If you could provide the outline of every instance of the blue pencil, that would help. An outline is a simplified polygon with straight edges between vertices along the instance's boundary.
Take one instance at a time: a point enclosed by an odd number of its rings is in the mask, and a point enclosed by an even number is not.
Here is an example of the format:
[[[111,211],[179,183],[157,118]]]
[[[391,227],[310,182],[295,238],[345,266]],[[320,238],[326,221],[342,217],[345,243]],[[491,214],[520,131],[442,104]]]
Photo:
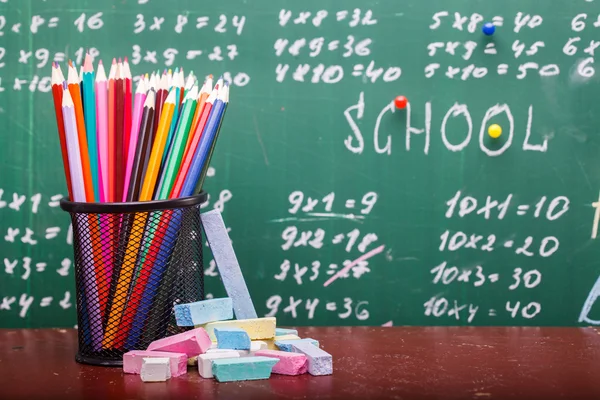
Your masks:
[[[88,145],[88,150],[90,162],[93,190],[95,199],[100,199],[99,173],[98,164],[97,129],[96,128],[96,110],[95,81],[92,60],[90,55],[86,53],[83,69],[83,99],[82,97],[85,119],[86,130]]]

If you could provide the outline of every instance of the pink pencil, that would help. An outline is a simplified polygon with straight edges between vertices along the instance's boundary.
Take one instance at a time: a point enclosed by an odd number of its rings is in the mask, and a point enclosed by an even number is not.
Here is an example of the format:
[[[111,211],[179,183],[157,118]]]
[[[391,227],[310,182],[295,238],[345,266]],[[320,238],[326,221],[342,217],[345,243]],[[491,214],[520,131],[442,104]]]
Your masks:
[[[108,202],[108,188],[109,184],[108,169],[108,101],[107,94],[108,86],[105,71],[101,60],[99,60],[96,78],[96,102],[97,124],[98,148],[99,171],[100,193],[100,202]]]
[[[124,202],[128,201],[128,192],[130,181],[136,150],[136,145],[138,141],[138,137],[141,121],[141,117],[145,100],[146,100],[147,92],[146,84],[143,75],[139,81],[135,94],[133,110],[133,115],[130,134],[128,135],[129,137],[128,151],[126,165],[122,201]]]

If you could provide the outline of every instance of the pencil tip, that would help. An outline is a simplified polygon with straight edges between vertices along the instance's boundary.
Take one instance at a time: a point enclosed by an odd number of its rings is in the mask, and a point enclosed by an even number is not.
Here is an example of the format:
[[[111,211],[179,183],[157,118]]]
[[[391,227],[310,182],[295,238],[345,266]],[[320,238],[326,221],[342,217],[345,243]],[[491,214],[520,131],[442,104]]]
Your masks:
[[[121,64],[122,62],[122,58],[118,58],[118,63]]]
[[[102,60],[99,60],[98,65],[101,66],[103,65]]]
[[[128,59],[127,55],[124,59],[124,62],[127,63],[128,63]]]
[[[117,60],[116,62],[116,58],[113,58],[112,63],[112,64],[116,64]]]

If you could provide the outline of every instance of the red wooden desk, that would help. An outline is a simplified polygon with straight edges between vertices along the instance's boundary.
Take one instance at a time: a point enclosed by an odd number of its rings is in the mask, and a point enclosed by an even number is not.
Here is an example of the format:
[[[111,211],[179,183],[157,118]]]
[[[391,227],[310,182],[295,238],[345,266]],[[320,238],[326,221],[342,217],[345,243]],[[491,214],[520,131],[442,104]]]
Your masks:
[[[143,383],[138,375],[124,375],[120,369],[88,366],[75,363],[74,358],[77,349],[76,332],[72,330],[46,329],[36,330],[0,330],[0,399],[189,399],[269,399],[274,398],[297,399],[388,399],[600,399],[600,334],[593,328],[507,328],[399,327],[395,328],[300,328],[300,336],[318,339],[325,350],[333,355],[334,375],[316,378],[309,375],[297,377],[273,375],[269,380],[245,382],[221,383],[201,378],[195,369],[190,368],[188,374],[162,383]]]

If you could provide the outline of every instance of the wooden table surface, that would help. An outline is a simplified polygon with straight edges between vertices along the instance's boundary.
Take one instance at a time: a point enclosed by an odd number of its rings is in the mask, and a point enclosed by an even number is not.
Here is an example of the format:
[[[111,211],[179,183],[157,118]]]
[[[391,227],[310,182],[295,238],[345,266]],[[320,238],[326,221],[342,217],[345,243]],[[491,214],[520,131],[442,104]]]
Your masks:
[[[591,328],[548,328],[396,327],[392,328],[338,327],[334,328],[299,328],[300,336],[318,339],[323,349],[333,355],[334,375],[318,377],[307,375],[296,377],[273,375],[270,380],[224,383],[202,379],[196,369],[189,367],[188,374],[162,383],[143,383],[138,375],[125,375],[120,368],[97,367],[78,364],[73,360],[77,349],[76,330],[65,329],[0,330],[0,399],[204,399],[269,399],[274,398],[297,399],[483,399],[600,399],[600,332]]]

